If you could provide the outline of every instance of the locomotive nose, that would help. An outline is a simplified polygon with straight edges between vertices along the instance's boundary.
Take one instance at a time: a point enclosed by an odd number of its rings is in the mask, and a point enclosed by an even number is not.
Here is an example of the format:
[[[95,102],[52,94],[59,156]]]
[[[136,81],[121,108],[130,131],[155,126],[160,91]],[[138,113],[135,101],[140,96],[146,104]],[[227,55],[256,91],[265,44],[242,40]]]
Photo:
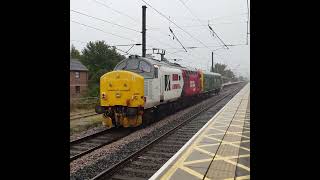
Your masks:
[[[126,71],[113,71],[108,73],[107,73],[100,78],[100,88],[101,106],[116,106],[139,107],[144,107],[144,100],[140,98],[135,98],[138,97],[144,96],[144,78],[140,75],[132,72]]]

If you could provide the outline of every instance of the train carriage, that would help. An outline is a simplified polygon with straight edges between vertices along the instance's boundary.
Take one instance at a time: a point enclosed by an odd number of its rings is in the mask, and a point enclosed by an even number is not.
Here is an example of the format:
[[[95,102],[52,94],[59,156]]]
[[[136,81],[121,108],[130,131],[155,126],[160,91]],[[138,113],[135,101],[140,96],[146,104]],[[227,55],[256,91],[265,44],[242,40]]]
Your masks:
[[[182,95],[185,96],[194,96],[200,94],[202,90],[201,85],[201,75],[200,71],[196,70],[182,69],[183,75],[184,86],[183,87],[183,91]]]
[[[213,92],[217,93],[219,92],[222,85],[222,79],[220,74],[216,73],[208,72],[204,72],[206,73],[203,73],[203,91],[204,93]]]

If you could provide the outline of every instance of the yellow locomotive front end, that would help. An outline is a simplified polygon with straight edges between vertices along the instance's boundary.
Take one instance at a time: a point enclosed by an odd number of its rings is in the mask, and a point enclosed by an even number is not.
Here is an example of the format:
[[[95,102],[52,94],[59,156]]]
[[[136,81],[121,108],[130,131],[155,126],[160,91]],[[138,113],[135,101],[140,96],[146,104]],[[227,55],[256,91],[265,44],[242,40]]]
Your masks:
[[[142,118],[144,107],[144,77],[140,75],[133,72],[128,71],[118,70],[119,71],[114,71],[104,74],[100,79],[100,106],[96,106],[96,112],[104,114],[103,124],[110,128],[113,126],[134,127],[138,126],[142,124]]]

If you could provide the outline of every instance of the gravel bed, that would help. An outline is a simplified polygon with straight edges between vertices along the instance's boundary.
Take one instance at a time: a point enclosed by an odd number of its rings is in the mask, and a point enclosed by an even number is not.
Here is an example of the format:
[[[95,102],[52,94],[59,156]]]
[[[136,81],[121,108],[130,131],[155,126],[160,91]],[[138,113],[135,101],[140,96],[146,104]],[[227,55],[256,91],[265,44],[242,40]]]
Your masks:
[[[210,101],[214,101],[220,98],[222,96],[214,96],[197,104],[193,106],[187,108],[167,117],[160,121],[152,124],[145,128],[137,131],[113,143],[96,150],[91,153],[84,156],[70,163],[70,179],[89,179],[93,177],[99,173],[107,168],[111,167],[113,165],[147,144],[153,140],[166,132],[173,127],[181,123],[184,119],[181,118],[183,115],[195,108],[206,104]],[[235,88],[228,88],[227,92],[228,91]],[[226,92],[221,92],[221,95],[227,93]]]

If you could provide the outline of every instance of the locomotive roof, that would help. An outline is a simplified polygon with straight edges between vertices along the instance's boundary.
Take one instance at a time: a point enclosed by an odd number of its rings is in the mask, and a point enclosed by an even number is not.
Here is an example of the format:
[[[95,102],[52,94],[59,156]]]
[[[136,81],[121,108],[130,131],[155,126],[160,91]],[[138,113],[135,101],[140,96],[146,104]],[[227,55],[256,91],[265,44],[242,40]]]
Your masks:
[[[176,63],[172,63],[166,60],[166,59],[161,61],[159,60],[147,57],[143,57],[136,55],[132,55],[131,57],[130,55],[128,59],[142,59],[148,62],[153,65],[167,66],[181,69],[188,70],[199,71],[196,68],[186,67],[179,65],[181,64]],[[221,76],[221,74],[212,72],[204,72],[202,73],[209,74],[216,76]]]
[[[136,55],[132,55],[134,56],[129,56],[129,59],[133,58],[138,59],[142,59],[148,62],[153,65],[167,66],[172,67],[188,70],[192,70],[197,71],[197,69],[193,68],[186,67],[179,65],[181,64],[176,63],[172,63],[167,60],[166,59],[161,61],[156,59],[143,57]]]

